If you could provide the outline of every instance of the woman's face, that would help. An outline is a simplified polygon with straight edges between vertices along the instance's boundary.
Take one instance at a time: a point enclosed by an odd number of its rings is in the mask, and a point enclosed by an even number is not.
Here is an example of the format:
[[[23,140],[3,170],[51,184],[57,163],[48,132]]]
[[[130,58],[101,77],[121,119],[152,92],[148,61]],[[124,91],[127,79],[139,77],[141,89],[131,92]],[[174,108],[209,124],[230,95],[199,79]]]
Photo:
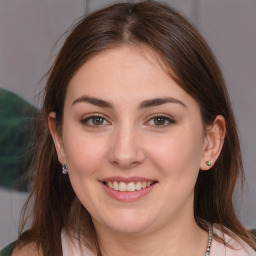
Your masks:
[[[158,228],[193,218],[193,198],[194,188],[200,167],[205,164],[205,150],[207,141],[204,135],[202,122],[199,107],[196,101],[179,86],[175,82],[163,69],[155,54],[147,48],[131,47],[120,47],[103,52],[86,62],[70,81],[67,91],[64,107],[62,137],[54,138],[60,162],[68,165],[68,174],[74,190],[77,196],[91,215],[96,228],[106,228],[117,232],[134,233],[152,231]]]

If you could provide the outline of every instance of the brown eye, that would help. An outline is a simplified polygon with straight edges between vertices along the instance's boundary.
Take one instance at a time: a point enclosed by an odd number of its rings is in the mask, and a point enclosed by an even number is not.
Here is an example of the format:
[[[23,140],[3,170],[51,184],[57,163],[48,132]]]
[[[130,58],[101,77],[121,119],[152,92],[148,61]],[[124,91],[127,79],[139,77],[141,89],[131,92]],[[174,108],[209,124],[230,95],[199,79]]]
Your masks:
[[[154,119],[154,124],[157,125],[165,125],[167,120],[165,119],[167,118],[161,117],[157,117],[155,118]]]
[[[111,124],[103,117],[99,116],[91,116],[86,118],[82,120],[81,119],[81,123],[86,126],[96,127],[97,126],[103,126]]]
[[[161,115],[153,117],[146,123],[149,124],[151,126],[156,126],[160,128],[162,127],[166,127],[167,126],[175,123],[175,121],[169,117],[167,116],[159,116]]]
[[[93,125],[102,125],[104,123],[104,119],[101,117],[92,117],[92,121]]]

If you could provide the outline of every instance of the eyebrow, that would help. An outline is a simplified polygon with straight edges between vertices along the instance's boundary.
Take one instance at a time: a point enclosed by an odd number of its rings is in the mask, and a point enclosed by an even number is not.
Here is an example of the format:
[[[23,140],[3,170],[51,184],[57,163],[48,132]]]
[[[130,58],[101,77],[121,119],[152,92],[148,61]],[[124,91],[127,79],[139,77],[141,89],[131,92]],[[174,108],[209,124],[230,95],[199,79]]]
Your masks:
[[[152,107],[162,105],[168,103],[175,103],[180,105],[186,108],[188,107],[181,101],[175,98],[169,97],[165,97],[163,98],[156,98],[148,100],[143,101],[140,105],[139,108],[139,109]]]
[[[186,108],[187,106],[181,101],[175,98],[171,97],[164,97],[162,98],[156,98],[143,101],[139,106],[139,109],[148,108],[162,105],[168,103],[175,103],[180,105]],[[113,108],[113,104],[112,103],[98,98],[86,96],[83,96],[78,98],[72,103],[72,107],[74,104],[81,103],[89,103],[93,105],[105,108]]]
[[[71,104],[73,105],[79,103],[89,103],[96,106],[107,108],[113,108],[113,104],[107,101],[99,99],[99,98],[90,97],[86,96],[83,96],[78,98]]]

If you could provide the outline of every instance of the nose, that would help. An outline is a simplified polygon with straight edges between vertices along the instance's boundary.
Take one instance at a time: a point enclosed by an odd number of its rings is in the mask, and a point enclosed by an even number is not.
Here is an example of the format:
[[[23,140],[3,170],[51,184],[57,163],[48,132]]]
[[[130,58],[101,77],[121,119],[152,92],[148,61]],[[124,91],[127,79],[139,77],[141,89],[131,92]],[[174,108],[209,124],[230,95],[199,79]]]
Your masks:
[[[128,169],[133,168],[139,165],[145,161],[145,155],[141,141],[140,135],[136,129],[127,124],[120,127],[115,131],[111,139],[110,145],[111,145],[109,152],[109,159],[112,164],[122,169]]]

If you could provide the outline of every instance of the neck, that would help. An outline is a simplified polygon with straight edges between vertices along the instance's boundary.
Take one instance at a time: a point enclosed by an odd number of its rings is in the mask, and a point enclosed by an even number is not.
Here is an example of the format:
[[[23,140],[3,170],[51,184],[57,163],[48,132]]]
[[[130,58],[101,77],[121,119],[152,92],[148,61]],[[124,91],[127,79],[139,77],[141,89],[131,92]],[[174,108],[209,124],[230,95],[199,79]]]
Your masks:
[[[182,223],[168,224],[163,228],[149,232],[144,231],[134,234],[130,234],[117,232],[103,228],[98,232],[96,223],[96,228],[102,252],[103,256],[126,256],[130,255],[137,256],[145,255],[150,256],[156,255],[167,256],[198,255],[205,256],[208,239],[208,233],[199,228],[193,218],[191,221],[184,222]]]

